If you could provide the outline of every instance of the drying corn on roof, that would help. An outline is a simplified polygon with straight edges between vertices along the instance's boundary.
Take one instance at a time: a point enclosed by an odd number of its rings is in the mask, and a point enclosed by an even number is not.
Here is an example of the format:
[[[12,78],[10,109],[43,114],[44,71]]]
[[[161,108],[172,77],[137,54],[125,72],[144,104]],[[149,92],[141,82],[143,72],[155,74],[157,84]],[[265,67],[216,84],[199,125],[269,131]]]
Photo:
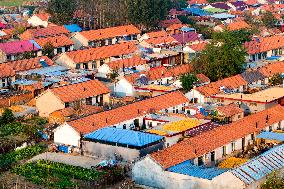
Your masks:
[[[163,130],[167,131],[176,132],[182,132],[195,127],[201,124],[201,122],[199,120],[195,119],[186,119],[182,120],[174,122],[168,123],[163,126]]]
[[[241,158],[231,157],[229,158],[228,158],[221,162],[218,166],[218,168],[234,168],[238,167],[243,164],[247,162],[249,160],[247,159]]]

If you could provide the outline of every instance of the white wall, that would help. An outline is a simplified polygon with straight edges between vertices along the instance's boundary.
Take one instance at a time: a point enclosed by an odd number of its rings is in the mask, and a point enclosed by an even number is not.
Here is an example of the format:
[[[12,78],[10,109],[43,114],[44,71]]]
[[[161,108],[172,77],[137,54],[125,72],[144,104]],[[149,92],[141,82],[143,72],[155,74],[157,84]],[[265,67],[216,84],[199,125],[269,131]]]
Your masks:
[[[130,83],[124,78],[123,78],[118,81],[118,82],[114,84],[114,93],[115,91],[116,95],[121,96],[134,96],[135,94],[134,88],[131,83]]]
[[[197,103],[203,103],[201,104],[205,103],[205,96],[203,95],[198,91],[194,89],[192,89],[192,90],[185,94],[185,95],[189,100],[189,101],[193,99],[193,98],[197,98],[198,99]]]
[[[54,143],[59,144],[69,145],[73,146],[80,147],[80,134],[76,131],[70,126],[66,123],[64,123],[64,124],[55,129],[54,134]]]

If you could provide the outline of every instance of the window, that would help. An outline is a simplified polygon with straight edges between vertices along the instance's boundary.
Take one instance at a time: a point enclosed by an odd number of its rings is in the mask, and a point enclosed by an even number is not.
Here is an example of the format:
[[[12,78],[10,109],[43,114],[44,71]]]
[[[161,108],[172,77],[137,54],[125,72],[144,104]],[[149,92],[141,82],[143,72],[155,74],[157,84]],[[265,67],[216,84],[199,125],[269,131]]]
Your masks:
[[[65,108],[67,108],[71,105],[68,103],[69,102],[65,103]]]
[[[57,53],[62,53],[62,48],[57,48]]]
[[[123,129],[126,129],[126,124],[124,124],[123,127]]]
[[[232,152],[235,151],[235,142],[232,142],[231,144]]]
[[[96,63],[92,63],[92,69],[96,69]]]
[[[80,64],[76,64],[76,69],[80,69]]]
[[[200,166],[204,164],[203,157],[204,156],[200,156],[199,158],[198,156],[198,166]]]
[[[212,151],[211,154],[211,160],[212,162],[215,161],[215,151]]]
[[[105,61],[102,59],[100,61],[100,66],[104,64]]]
[[[222,155],[225,156],[227,155],[226,148],[226,146],[223,146],[222,151]]]
[[[272,129],[272,126],[269,126],[269,130],[271,133]]]
[[[83,63],[83,69],[88,69],[88,63]]]
[[[251,140],[253,140],[254,142],[255,138],[254,134],[255,133],[251,134]]]

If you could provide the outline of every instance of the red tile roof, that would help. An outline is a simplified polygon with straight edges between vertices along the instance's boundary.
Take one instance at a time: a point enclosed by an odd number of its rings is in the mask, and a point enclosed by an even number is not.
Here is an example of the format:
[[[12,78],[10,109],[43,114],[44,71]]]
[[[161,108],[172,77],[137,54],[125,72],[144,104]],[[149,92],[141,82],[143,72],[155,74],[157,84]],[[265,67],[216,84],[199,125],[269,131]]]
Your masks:
[[[129,120],[134,119],[134,118],[148,114],[149,112],[153,110],[157,111],[175,106],[181,104],[188,102],[188,99],[180,92],[176,91],[148,99],[140,101],[124,106],[114,109],[96,114],[80,119],[73,121],[67,123],[79,132],[86,134],[92,132],[101,128],[114,125]]]
[[[157,31],[153,32],[145,33],[150,37],[148,38],[153,38],[164,37],[168,35],[166,31]]]
[[[7,55],[11,55],[23,53],[27,52],[31,52],[40,50],[34,43],[29,40],[23,40],[19,41],[12,41],[4,43],[0,43],[0,50],[2,50]]]
[[[259,70],[264,76],[269,77],[274,76],[272,75],[277,74],[281,73],[280,74],[284,73],[284,62],[275,62],[271,63],[260,68],[259,69]]]
[[[89,81],[83,82],[74,84],[66,85],[50,89],[52,93],[58,97],[61,101],[66,102],[72,102],[83,99],[109,93],[110,91],[103,83],[97,80],[91,80]]]
[[[202,42],[194,44],[193,44],[188,47],[190,48],[196,52],[200,52],[205,49],[205,48],[208,43],[206,42]]]
[[[248,54],[255,54],[272,50],[284,47],[284,36],[280,36],[274,36],[262,38],[259,38],[259,41],[255,40],[250,41],[245,43],[244,46],[247,50]]]
[[[196,76],[198,79],[198,83],[209,83],[210,81],[210,80],[206,75],[202,74],[197,74]]]
[[[230,77],[214,82],[211,83],[206,85],[195,88],[195,90],[199,91],[199,92],[207,97],[220,93],[220,87],[225,87],[229,89],[236,89],[244,85],[245,85],[249,84],[243,79],[243,77],[240,74]]]
[[[95,30],[85,31],[80,32],[80,34],[84,36],[86,38],[91,41],[95,41],[104,39],[113,38],[120,36],[129,35],[136,35],[141,33],[141,32],[138,28],[133,25],[127,25],[123,26],[120,26],[108,28]]]
[[[116,69],[127,68],[136,66],[146,64],[147,62],[146,60],[142,59],[143,58],[136,56],[132,56],[134,57],[118,60],[107,63],[106,64],[112,69]]]
[[[125,43],[117,44],[109,46],[105,46],[101,47],[87,49],[75,51],[67,52],[66,55],[72,59],[75,63],[82,63],[97,60],[111,57],[116,56],[125,55],[130,54],[138,50],[134,42],[127,42]]]
[[[242,138],[252,133],[259,132],[266,127],[284,120],[284,107],[278,105],[271,108],[257,113],[246,117],[240,120],[227,125],[221,126],[209,131],[205,132],[201,134],[183,141],[161,151],[151,154],[151,157],[157,162],[165,169],[185,161],[188,160],[193,159],[212,151],[235,140]]]
[[[219,106],[215,109],[222,114],[227,117],[230,117],[237,114],[243,113],[244,111],[243,109],[239,108],[240,107],[234,104],[231,104],[223,106]]]
[[[81,115],[85,115],[85,116],[100,112],[104,111],[103,110],[103,108],[98,106],[86,105],[82,105],[80,108],[80,112],[77,111],[73,108],[75,107],[70,107],[59,110],[58,110],[52,113],[59,113],[63,115],[65,117],[67,117],[72,116],[72,115],[77,113]]]
[[[208,4],[208,1],[206,0],[190,0],[186,2],[190,5],[197,4]]]
[[[74,42],[66,36],[65,35],[61,35],[61,36],[50,37],[44,38],[40,38],[35,40],[37,44],[38,44],[42,47],[49,42],[50,43],[55,47],[57,48],[59,47],[70,46],[74,44]]]
[[[33,15],[36,16],[42,20],[43,21],[48,21],[48,20],[50,16],[48,13],[41,13]]]
[[[51,27],[35,29],[29,29],[27,30],[22,34],[20,36],[21,39],[35,39],[45,37],[54,36],[58,36],[63,34],[66,35],[70,33],[64,26],[51,26]]]
[[[244,29],[250,28],[250,24],[249,26],[245,21],[239,21],[237,22],[233,22],[228,24],[227,26],[228,30],[232,31]]]
[[[25,59],[21,60],[13,61],[5,63],[6,64],[10,66],[15,72],[26,71],[34,69],[41,68],[43,67],[41,63],[40,62],[41,59],[45,61],[48,66],[50,66],[54,65],[54,62],[52,60],[45,56],[41,57],[38,57],[29,59]]]
[[[160,21],[159,25],[164,28],[166,28],[171,25],[174,24],[181,24],[182,22],[177,18],[173,19],[164,20]]]
[[[0,78],[10,77],[15,76],[15,70],[14,72],[13,68],[6,64],[0,64],[0,71],[1,69],[0,74]]]
[[[145,42],[151,45],[158,45],[173,44],[179,44],[179,43],[176,39],[171,36],[163,36],[165,37],[152,38],[145,40]]]
[[[184,65],[180,65],[170,68],[167,69],[166,67],[159,67],[153,68],[146,72],[136,73],[138,74],[133,74],[125,76],[125,79],[132,83],[136,83],[135,82],[140,76],[142,74],[146,75],[146,76],[149,80],[150,81],[154,81],[162,78],[171,77],[176,77],[186,73],[188,73],[192,71],[192,68],[190,64],[182,64]]]

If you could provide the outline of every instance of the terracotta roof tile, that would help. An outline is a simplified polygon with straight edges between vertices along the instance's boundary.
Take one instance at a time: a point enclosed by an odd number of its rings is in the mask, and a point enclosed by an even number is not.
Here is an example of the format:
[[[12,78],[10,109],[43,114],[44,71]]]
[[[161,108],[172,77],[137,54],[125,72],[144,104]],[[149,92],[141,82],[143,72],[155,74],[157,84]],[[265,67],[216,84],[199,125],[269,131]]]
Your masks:
[[[50,16],[48,13],[41,13],[33,15],[36,16],[42,20],[43,21],[48,21],[48,20]]]
[[[133,53],[138,49],[135,44],[134,42],[127,42],[125,43],[117,44],[109,46],[105,46],[101,47],[87,49],[75,51],[67,52],[66,55],[72,59],[75,63],[82,63],[97,60],[111,57],[116,56],[125,55]]]
[[[85,31],[80,32],[81,36],[82,35],[89,40],[92,41],[100,40],[105,39],[117,37],[119,36],[130,35],[140,34],[141,32],[140,30],[133,25],[126,25],[124,26],[120,26],[108,28],[95,30]]]
[[[221,126],[209,131],[205,132],[201,134],[183,141],[161,151],[151,154],[151,157],[157,162],[165,169],[185,161],[188,160],[193,159],[212,151],[218,148],[235,140],[239,139],[248,135],[255,132],[259,132],[266,127],[273,124],[278,122],[284,120],[284,107],[278,105],[271,108],[257,113],[246,117],[242,119],[227,125]]]
[[[215,109],[222,114],[227,117],[230,117],[237,114],[242,113],[245,111],[237,106],[238,105],[232,104],[228,104],[230,105],[220,106],[219,106]]]
[[[78,112],[78,114],[87,116],[88,115],[94,114],[95,113],[102,112],[103,110],[103,108],[98,106],[86,105],[82,105],[80,108],[80,112]],[[66,108],[63,109],[59,110],[58,110],[52,113],[57,113],[57,112],[61,114],[65,117],[68,117],[76,113],[76,109],[75,111],[74,107],[70,107]]]
[[[266,65],[260,68],[259,69],[259,70],[264,76],[269,77],[274,76],[272,75],[277,74],[281,73],[280,74],[284,73],[284,62],[273,62],[273,63]]]
[[[208,43],[209,42],[198,42],[200,43],[193,44],[188,47],[190,48],[196,52],[200,52],[205,49],[205,48]]]
[[[45,37],[54,36],[58,36],[63,34],[66,35],[70,33],[69,29],[68,31],[64,26],[51,26],[51,27],[35,29],[29,29],[27,30],[22,34],[20,36],[21,39],[35,39]]]
[[[20,41],[12,41],[4,43],[0,43],[0,50],[1,50],[7,54],[7,55],[16,54],[27,52],[37,51],[40,50],[40,47],[39,47],[29,40],[22,40]]]
[[[44,38],[40,38],[35,40],[37,44],[38,44],[42,47],[47,43],[49,42],[50,43],[55,47],[57,48],[58,47],[70,46],[74,44],[74,42],[66,36],[65,35],[61,35],[61,36],[50,37]]]
[[[233,22],[228,24],[227,26],[228,30],[232,31],[244,29],[250,28],[250,24],[249,26],[245,21],[239,21],[237,22]]]
[[[0,71],[1,69],[0,74],[0,78],[10,77],[15,76],[15,70],[14,72],[13,68],[6,64],[0,64]]]
[[[198,83],[205,83],[210,82],[210,79],[206,76],[203,74],[197,74],[196,76],[198,79]]]
[[[66,85],[50,89],[52,93],[58,97],[61,101],[66,102],[72,102],[83,99],[100,95],[101,94],[106,94],[110,92],[110,90],[101,82],[97,80],[92,80],[84,82],[74,84]]]
[[[106,64],[112,69],[116,69],[127,68],[136,66],[141,65],[143,65],[147,63],[147,61],[138,56],[132,56],[134,57],[118,60],[107,63]]]
[[[114,125],[129,120],[134,119],[134,118],[148,114],[153,109],[157,111],[175,106],[181,104],[188,102],[188,100],[182,93],[177,91],[178,92],[169,93],[148,99],[140,101],[124,106],[114,109],[89,116],[84,118],[69,122],[67,123],[79,132],[86,134],[92,132],[101,128]]]
[[[272,50],[284,47],[284,36],[270,36],[272,37],[259,38],[258,40],[254,40],[249,42],[245,42],[244,46],[247,50],[248,54],[255,54]]]
[[[153,32],[145,33],[150,37],[148,38],[153,38],[164,37],[168,35],[166,31],[155,31],[157,32]]]
[[[158,45],[173,44],[179,44],[179,43],[176,39],[171,36],[163,36],[165,37],[152,38],[145,40],[145,42],[151,45]]]
[[[50,66],[54,65],[54,62],[52,60],[45,56],[41,57],[38,57],[29,59],[25,59],[21,60],[13,61],[5,63],[6,64],[10,66],[15,72],[26,71],[34,69],[41,68],[43,67],[41,63],[40,62],[41,58],[48,66]]]

